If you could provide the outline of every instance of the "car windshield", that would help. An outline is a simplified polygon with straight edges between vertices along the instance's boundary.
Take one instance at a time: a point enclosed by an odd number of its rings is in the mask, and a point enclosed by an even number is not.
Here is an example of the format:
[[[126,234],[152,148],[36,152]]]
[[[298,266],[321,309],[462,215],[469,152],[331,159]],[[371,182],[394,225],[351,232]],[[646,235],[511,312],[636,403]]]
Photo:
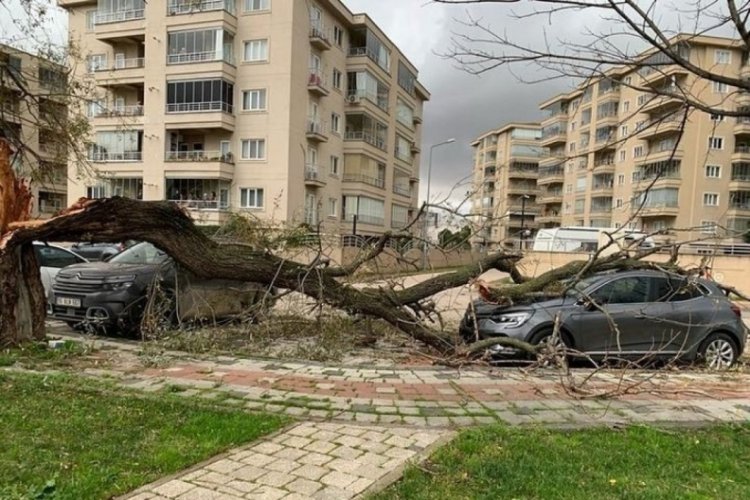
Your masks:
[[[144,242],[131,247],[111,258],[108,262],[123,264],[160,264],[164,262],[168,259],[168,255],[151,244]]]
[[[597,275],[582,279],[575,283],[573,283],[573,280],[568,280],[564,282],[566,288],[570,287],[567,292],[568,296],[579,297],[585,289],[596,283],[602,279],[602,277]]]

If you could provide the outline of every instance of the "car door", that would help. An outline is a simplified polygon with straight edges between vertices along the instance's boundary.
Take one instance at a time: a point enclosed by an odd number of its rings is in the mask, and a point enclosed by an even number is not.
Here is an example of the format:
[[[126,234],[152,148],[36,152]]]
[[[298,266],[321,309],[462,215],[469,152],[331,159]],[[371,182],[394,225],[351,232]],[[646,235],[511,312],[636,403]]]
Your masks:
[[[648,327],[649,320],[655,312],[649,302],[651,282],[647,276],[631,275],[627,276],[617,276],[592,290],[587,290],[571,317],[570,327],[577,347],[587,352],[604,355],[638,351],[642,346],[641,330]]]
[[[35,251],[42,281],[45,292],[45,296],[49,296],[49,291],[56,276],[60,269],[69,265],[85,262],[85,260],[73,253],[61,248],[47,245],[35,245]]]
[[[720,309],[715,302],[706,298],[707,291],[702,285],[677,276],[673,277],[655,278],[657,284],[655,288],[657,301],[663,303],[662,315],[665,325],[669,332],[668,342],[663,351],[668,354],[675,354],[686,351],[696,347],[696,343],[702,340],[715,322]]]

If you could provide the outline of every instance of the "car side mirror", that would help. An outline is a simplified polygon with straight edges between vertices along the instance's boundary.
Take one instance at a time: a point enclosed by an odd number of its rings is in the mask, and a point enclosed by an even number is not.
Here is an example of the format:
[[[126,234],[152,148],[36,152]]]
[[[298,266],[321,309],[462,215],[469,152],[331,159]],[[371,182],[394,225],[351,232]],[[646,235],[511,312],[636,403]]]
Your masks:
[[[592,311],[598,309],[601,305],[595,299],[588,297],[583,297],[578,300],[576,304],[588,311]]]

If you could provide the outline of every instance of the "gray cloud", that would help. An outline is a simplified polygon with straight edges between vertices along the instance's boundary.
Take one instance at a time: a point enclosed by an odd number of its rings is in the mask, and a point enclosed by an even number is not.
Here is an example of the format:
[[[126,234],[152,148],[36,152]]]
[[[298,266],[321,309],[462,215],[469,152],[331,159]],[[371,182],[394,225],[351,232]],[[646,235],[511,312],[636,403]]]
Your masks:
[[[552,79],[536,83],[522,83],[518,77],[520,73],[527,82],[545,78],[535,67],[498,68],[478,76],[471,75],[457,67],[456,63],[439,56],[449,50],[454,33],[466,33],[470,31],[462,24],[470,19],[479,19],[494,30],[511,36],[521,44],[537,44],[543,40],[555,45],[561,38],[581,40],[586,29],[597,31],[606,23],[595,14],[578,12],[556,16],[552,25],[548,17],[520,19],[514,15],[522,11],[518,5],[446,5],[416,0],[343,0],[352,11],[368,13],[419,68],[421,81],[432,92],[432,99],[425,108],[423,146],[421,196],[425,197],[429,146],[455,136],[457,143],[434,151],[431,199],[449,195],[454,184],[471,175],[472,159],[470,141],[481,133],[510,121],[533,121],[542,118],[537,105],[545,99],[570,88],[570,82]],[[453,194],[452,199],[460,198],[463,192]]]

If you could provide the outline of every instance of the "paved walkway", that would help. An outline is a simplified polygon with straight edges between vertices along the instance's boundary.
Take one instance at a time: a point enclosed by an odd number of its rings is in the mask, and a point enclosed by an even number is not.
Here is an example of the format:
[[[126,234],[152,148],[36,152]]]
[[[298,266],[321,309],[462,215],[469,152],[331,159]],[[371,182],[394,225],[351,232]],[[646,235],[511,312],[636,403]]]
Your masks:
[[[385,486],[399,478],[408,461],[423,459],[435,447],[451,438],[453,433],[402,428],[391,428],[311,422],[299,424],[257,443],[233,451],[172,477],[147,485],[124,497],[133,500],[157,500],[168,499],[193,500],[282,499],[286,500],[307,499],[350,499],[366,491]]]
[[[428,367],[396,369],[329,366],[312,363],[293,363],[223,357],[200,359],[164,356],[162,366],[145,369],[138,356],[138,347],[104,341],[101,345],[118,349],[114,364],[81,369],[87,376],[107,378],[132,389],[208,399],[217,404],[288,415],[305,422],[272,437],[212,460],[177,476],[146,486],[130,497],[140,500],[171,498],[189,499],[284,498],[352,498],[396,480],[407,461],[420,460],[437,444],[450,438],[456,428],[496,422],[561,426],[626,425],[630,423],[677,423],[750,422],[750,374],[689,371],[631,371],[574,369],[567,379],[554,369],[528,371],[517,368],[483,369],[456,369]],[[97,354],[106,358],[106,349]]]

